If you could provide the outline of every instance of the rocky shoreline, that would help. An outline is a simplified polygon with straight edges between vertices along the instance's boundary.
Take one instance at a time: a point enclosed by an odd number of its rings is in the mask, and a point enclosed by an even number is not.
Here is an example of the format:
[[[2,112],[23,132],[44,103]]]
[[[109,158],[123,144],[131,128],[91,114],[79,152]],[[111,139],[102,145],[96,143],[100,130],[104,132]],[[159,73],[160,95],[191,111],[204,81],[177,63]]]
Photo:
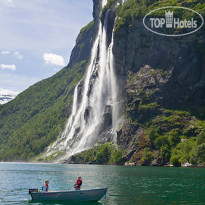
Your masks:
[[[162,165],[158,163],[155,161],[150,164],[151,165],[147,165],[131,162],[115,163],[102,163],[88,162],[84,163],[81,161],[82,162],[75,161],[73,157],[72,157],[68,159],[63,161],[64,162],[60,162],[63,164],[79,164],[96,165],[112,165],[129,166],[136,166],[138,167],[143,166],[147,166],[154,167],[152,166],[163,167],[178,167],[191,168],[189,167],[194,168],[205,168],[205,164],[202,163],[194,165],[187,162],[185,163],[183,163],[179,166],[174,166],[170,164],[168,164]]]

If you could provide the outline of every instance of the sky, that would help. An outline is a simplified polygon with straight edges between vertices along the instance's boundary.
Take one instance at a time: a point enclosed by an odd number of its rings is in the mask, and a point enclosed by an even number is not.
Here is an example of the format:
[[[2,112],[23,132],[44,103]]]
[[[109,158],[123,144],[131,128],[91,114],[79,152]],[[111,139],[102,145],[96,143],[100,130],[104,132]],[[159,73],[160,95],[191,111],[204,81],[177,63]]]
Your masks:
[[[93,5],[92,0],[0,0],[0,88],[20,92],[37,82],[53,75],[68,64],[71,52],[80,29],[86,25],[93,19],[92,14]]]

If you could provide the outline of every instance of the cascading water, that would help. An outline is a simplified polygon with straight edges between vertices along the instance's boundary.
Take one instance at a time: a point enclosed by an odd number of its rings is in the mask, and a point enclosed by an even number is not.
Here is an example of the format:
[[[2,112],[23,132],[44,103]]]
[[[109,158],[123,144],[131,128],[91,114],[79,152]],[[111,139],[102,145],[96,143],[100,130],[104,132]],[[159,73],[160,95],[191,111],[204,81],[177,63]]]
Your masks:
[[[98,34],[92,49],[90,64],[87,70],[84,80],[77,85],[74,92],[73,104],[71,116],[68,120],[66,127],[60,139],[53,144],[52,147],[49,147],[48,151],[55,150],[59,150],[66,151],[66,158],[78,152],[82,151],[91,147],[95,145],[99,140],[102,131],[101,127],[103,119],[103,114],[105,113],[106,109],[110,108],[111,110],[112,119],[110,133],[112,137],[112,141],[116,141],[116,131],[119,114],[118,109],[118,91],[115,73],[114,70],[112,49],[113,45],[113,40],[112,36],[113,28],[109,31],[109,18],[111,10],[108,10],[105,16],[104,25],[99,20],[99,25],[100,23]],[[80,101],[78,98],[78,88],[81,83],[83,83],[83,90],[82,95]],[[103,7],[107,1],[103,0],[102,5]]]

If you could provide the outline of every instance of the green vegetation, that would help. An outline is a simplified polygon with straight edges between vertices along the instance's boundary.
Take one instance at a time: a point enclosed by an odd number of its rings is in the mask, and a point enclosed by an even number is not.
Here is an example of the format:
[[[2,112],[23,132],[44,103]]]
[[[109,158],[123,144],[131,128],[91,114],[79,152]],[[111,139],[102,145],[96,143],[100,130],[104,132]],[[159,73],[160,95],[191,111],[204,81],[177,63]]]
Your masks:
[[[82,77],[86,67],[87,61],[78,62],[73,68],[65,68],[55,75],[34,85],[22,93],[14,100],[0,107],[0,149],[0,160],[6,161],[15,160],[27,160],[43,152],[45,148],[59,136],[64,128],[67,119],[71,110],[72,99],[72,95],[75,87]]]
[[[166,109],[154,102],[153,103],[143,104],[143,98],[140,94],[138,95],[142,97],[140,102],[136,103],[134,99],[139,97],[134,95],[132,97],[127,105],[125,118],[129,119],[129,123],[131,127],[135,127],[136,124],[138,127],[142,127],[146,130],[145,134],[148,138],[149,142],[144,142],[144,137],[141,139],[139,139],[138,148],[138,154],[136,153],[134,157],[134,161],[139,162],[143,165],[148,165],[152,162],[155,157],[159,163],[163,165],[170,163],[175,166],[179,166],[183,163],[188,162],[195,165],[201,163],[205,163],[205,122],[198,119],[192,116],[189,112],[185,111],[175,110],[170,110]],[[145,97],[147,95],[144,93]]]
[[[140,110],[152,110],[156,108],[159,108],[159,106],[156,102],[147,104],[142,104],[142,102],[140,102],[140,104],[138,108]]]
[[[181,111],[177,111],[163,110],[169,116],[162,115],[158,116],[147,123],[145,127],[146,127],[147,132],[146,132],[152,144],[152,149],[160,150],[160,156],[162,164],[169,162],[171,158],[171,163],[178,166],[179,163],[189,162],[190,163],[195,164],[204,162],[204,157],[202,153],[204,152],[204,145],[205,137],[204,133],[205,123],[196,119],[193,119],[187,112]]]
[[[178,158],[176,156],[172,156],[174,157],[171,157],[170,162],[173,166],[178,167],[182,166],[181,165],[181,163],[180,163]]]
[[[105,5],[101,12],[101,21],[104,22],[105,15],[108,9],[113,9],[116,5],[118,1],[119,3],[119,0],[108,0],[107,4]]]
[[[60,158],[61,157],[65,156],[65,152],[61,151],[56,151],[58,152],[55,152],[52,154],[46,157],[44,157],[40,155],[36,157],[32,158],[31,159],[30,161],[46,162],[54,162]]]
[[[146,3],[146,1],[140,0],[128,0],[122,5],[118,6],[117,11],[117,13],[116,13],[119,18],[117,18],[115,29],[116,32],[119,28],[126,26],[127,27],[131,27],[133,24],[136,18],[143,16],[147,13],[148,9]]]
[[[165,108],[155,101],[157,94],[155,89],[151,90],[135,89],[135,84],[141,82],[138,76],[140,71],[137,73],[129,73],[129,79],[127,82],[128,100],[125,113],[125,124],[121,125],[122,134],[119,138],[124,141],[126,136],[132,138],[129,140],[133,143],[136,138],[135,132],[139,127],[145,130],[145,136],[137,136],[139,141],[135,143],[137,148],[136,152],[131,159],[137,164],[142,165],[150,165],[152,162],[163,165],[168,164],[172,164],[175,166],[180,166],[182,164],[187,162],[194,165],[202,163],[203,165],[205,162],[205,134],[204,107],[195,105],[190,103],[191,105],[187,103],[183,108],[177,107],[170,109]],[[160,75],[161,77],[167,74],[162,73],[163,69],[154,69],[156,70],[147,71],[152,76]],[[127,136],[123,131],[124,128],[126,133],[129,128],[129,135]],[[184,110],[177,110],[182,109]]]
[[[86,31],[90,30],[94,23],[94,21],[91,21],[91,22],[81,29],[79,34],[78,37],[79,38],[81,38],[85,32],[88,32]]]
[[[192,9],[198,12],[203,16],[205,16],[205,2],[202,0],[128,0],[122,5],[118,6],[117,11],[117,15],[118,17],[116,22],[115,31],[116,31],[122,27],[126,27],[128,28],[132,26],[133,26],[135,20],[138,18],[144,17],[148,12],[153,10],[159,8],[167,6],[178,6],[187,7]],[[182,13],[178,11],[178,15],[182,15],[188,17],[186,12]],[[161,14],[160,11],[156,14]]]
[[[196,136],[198,137],[192,137],[183,142],[178,144],[172,151],[172,159],[170,160],[176,159],[174,160],[179,162],[178,163],[188,162],[192,164],[203,163],[205,162],[205,132],[203,131]]]
[[[105,143],[107,144],[102,144],[96,147],[95,147],[74,155],[72,160],[77,163],[84,163],[109,164],[118,164],[122,163],[123,159],[123,155],[118,146],[112,143]]]
[[[149,165],[154,158],[152,152],[151,153],[150,148],[146,147],[143,151],[141,160],[143,161],[145,165]]]

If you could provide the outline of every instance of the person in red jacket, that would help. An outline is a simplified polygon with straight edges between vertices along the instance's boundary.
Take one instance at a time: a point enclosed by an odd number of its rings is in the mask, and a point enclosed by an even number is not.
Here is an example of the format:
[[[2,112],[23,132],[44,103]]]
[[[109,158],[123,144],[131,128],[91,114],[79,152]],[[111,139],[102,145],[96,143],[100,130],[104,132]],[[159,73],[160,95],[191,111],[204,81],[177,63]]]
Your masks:
[[[81,176],[78,176],[78,179],[76,181],[75,188],[76,190],[80,190],[81,189],[82,181]]]

